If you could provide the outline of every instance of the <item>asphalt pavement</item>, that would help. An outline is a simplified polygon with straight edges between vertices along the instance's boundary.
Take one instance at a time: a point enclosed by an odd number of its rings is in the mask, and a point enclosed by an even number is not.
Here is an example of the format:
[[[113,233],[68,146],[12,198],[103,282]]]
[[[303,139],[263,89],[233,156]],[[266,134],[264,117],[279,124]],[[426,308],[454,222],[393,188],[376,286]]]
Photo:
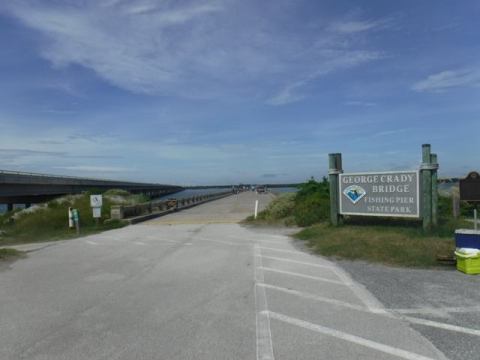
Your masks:
[[[333,262],[297,249],[290,238],[277,229],[273,231],[242,226],[237,222],[253,212],[254,201],[259,199],[261,209],[272,199],[272,195],[258,195],[250,192],[226,198],[148,222],[39,248],[0,271],[0,359],[70,360],[83,359],[263,359],[405,359],[418,360],[445,359],[444,355],[406,319],[386,309],[369,291]]]
[[[362,262],[340,261],[341,266],[348,271],[355,280],[361,283],[392,312],[405,317],[411,322],[411,326],[427,338],[451,360],[480,360],[480,275],[467,275],[455,270],[455,266],[432,269],[413,269],[399,268]]]

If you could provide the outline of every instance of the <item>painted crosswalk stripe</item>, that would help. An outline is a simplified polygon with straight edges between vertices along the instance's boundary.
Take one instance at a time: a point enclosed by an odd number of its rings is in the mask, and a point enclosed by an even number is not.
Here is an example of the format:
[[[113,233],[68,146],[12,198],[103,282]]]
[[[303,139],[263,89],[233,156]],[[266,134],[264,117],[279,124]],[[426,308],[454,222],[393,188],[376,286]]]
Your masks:
[[[425,356],[402,349],[390,346],[341,331],[305,321],[287,316],[279,313],[268,311],[270,318],[273,319],[319,333],[353,343],[378,351],[404,359],[409,360],[436,360],[433,358]]]
[[[293,272],[281,270],[273,268],[267,267],[261,267],[261,270],[282,274],[293,276],[300,277],[307,279],[321,281],[332,283],[340,285],[344,285],[347,286],[347,285],[340,281],[338,281],[326,278],[308,275],[300,273]]]
[[[329,269],[333,269],[333,266],[331,265],[326,265],[300,261],[277,257],[262,255],[262,258],[265,259],[274,260],[292,263],[302,265],[316,267]]]
[[[264,288],[256,285],[264,282],[264,277],[262,268],[262,260],[258,246],[254,246],[254,260],[255,264],[254,273],[255,286],[254,293],[255,298],[256,330],[256,348],[257,360],[274,360],[272,340],[270,325],[270,320],[268,310],[268,306],[266,294]]]

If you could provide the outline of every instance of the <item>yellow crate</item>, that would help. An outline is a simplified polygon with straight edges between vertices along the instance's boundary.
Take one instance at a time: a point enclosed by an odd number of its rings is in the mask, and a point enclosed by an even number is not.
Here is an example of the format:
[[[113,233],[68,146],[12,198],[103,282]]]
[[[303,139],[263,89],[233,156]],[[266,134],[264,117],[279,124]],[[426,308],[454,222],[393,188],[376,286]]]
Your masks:
[[[472,257],[465,256],[457,252],[455,252],[456,257],[457,261],[457,270],[467,274],[480,274],[480,256]]]

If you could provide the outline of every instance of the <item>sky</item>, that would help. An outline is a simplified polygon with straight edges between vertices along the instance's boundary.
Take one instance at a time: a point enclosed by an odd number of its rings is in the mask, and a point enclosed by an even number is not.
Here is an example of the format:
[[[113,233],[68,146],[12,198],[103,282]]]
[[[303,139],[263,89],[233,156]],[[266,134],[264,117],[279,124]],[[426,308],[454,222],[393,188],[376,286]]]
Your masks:
[[[328,153],[342,152],[345,172],[407,170],[419,168],[422,143],[430,143],[440,162],[439,177],[463,176],[471,170],[480,170],[480,2],[475,0],[454,1],[438,0],[425,1],[265,0],[18,0],[0,2],[0,169],[185,185],[298,182],[328,174]]]

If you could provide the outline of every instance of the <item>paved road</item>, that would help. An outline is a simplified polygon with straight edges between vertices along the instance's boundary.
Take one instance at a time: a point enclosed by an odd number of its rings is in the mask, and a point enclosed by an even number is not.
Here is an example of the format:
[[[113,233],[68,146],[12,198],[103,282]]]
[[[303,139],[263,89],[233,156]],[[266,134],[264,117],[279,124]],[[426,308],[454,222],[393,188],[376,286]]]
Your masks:
[[[394,312],[408,318],[414,328],[429,339],[451,360],[479,360],[480,354],[480,276],[467,275],[455,270],[454,266],[434,270],[397,268],[376,264],[369,264],[358,261],[342,261],[340,265],[351,274],[353,278],[366,286],[383,304]]]
[[[296,249],[289,238],[279,232],[242,227],[234,222],[251,213],[256,194],[246,193],[207,204],[155,221],[49,246],[31,253],[27,259],[18,261],[0,273],[0,359],[49,359],[126,359],[258,359],[369,359],[444,359],[443,355],[425,338],[410,327],[409,323],[388,312],[360,285],[356,283],[340,268],[331,262]],[[260,195],[262,207],[272,198],[267,195]]]

